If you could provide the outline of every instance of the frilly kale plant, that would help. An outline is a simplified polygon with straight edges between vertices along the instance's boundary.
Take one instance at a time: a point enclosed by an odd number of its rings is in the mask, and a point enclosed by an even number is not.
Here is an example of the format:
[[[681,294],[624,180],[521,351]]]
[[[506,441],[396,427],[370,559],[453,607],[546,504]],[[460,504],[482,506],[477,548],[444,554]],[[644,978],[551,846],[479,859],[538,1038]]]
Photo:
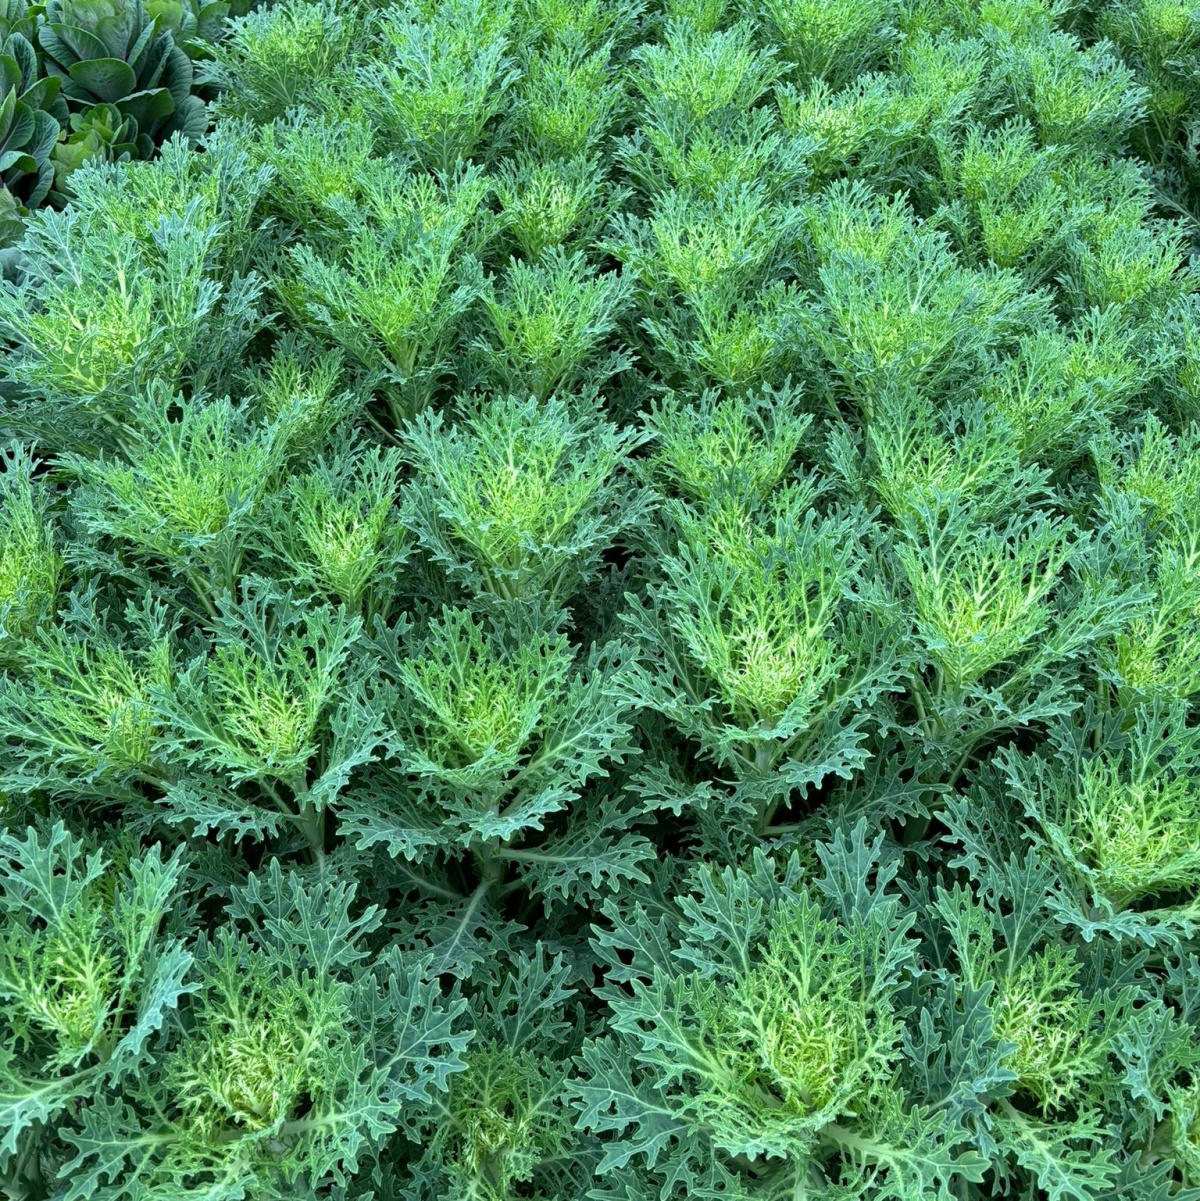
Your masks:
[[[1195,277],[1200,19],[1182,0],[1083,1],[363,0],[0,0],[0,1060],[0,1197],[36,1201],[1198,1201],[1200,1174],[1200,294]]]

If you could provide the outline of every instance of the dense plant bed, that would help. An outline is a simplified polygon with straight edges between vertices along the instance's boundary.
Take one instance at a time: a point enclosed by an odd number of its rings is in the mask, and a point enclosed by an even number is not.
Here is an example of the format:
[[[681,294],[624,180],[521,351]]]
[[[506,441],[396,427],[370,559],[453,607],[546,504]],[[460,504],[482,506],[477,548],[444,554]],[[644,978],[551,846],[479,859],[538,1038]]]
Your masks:
[[[88,0],[101,33],[65,32],[54,0],[9,31],[38,52],[9,51],[8,149],[0,163],[24,229],[0,296],[0,804],[0,1193],[14,1201],[258,1201],[264,1199],[879,1201],[1200,1198],[1200,312],[1193,257],[1200,181],[1200,11],[1174,0],[1074,3],[1033,0],[656,0],[416,0],[398,7],[284,0],[229,19],[221,6],[136,6],[180,73],[201,59],[204,91],[142,81],[136,53],[112,52],[133,8]],[[71,197],[48,191],[71,130],[96,137],[69,165]]]

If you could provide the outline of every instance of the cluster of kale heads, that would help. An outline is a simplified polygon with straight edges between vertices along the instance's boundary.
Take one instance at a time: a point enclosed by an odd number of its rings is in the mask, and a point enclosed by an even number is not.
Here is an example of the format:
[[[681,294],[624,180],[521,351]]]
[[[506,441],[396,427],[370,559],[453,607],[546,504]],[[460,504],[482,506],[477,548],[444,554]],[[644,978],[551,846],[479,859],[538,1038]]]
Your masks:
[[[277,0],[238,16],[217,5],[51,0],[44,10],[9,4],[0,168],[22,228],[0,295],[0,1189],[5,1201],[983,1201],[1178,1201],[1200,1197],[1200,636],[1200,13],[1191,0],[570,0]],[[67,156],[72,199],[35,196]],[[63,101],[42,161],[21,148]]]

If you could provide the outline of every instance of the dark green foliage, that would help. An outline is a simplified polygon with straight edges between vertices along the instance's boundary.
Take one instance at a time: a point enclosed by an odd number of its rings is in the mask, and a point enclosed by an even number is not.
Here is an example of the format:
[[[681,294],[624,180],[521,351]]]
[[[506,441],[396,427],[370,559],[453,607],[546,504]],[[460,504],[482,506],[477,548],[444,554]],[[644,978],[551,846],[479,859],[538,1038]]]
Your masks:
[[[182,133],[193,145],[210,125],[205,101],[215,94],[214,68],[197,73],[192,60],[211,60],[213,46],[224,34],[232,7],[224,2],[200,5],[197,0],[153,0],[147,9],[140,0],[55,0],[49,5],[7,0],[0,8],[0,251],[10,272],[18,258],[12,246],[20,239],[28,212],[47,202],[61,205],[71,194],[69,176],[85,162],[150,157],[172,134]]]
[[[1200,1190],[1200,300],[1196,277],[1200,22],[1177,0],[1066,4],[1051,0],[652,0],[282,0],[253,7],[186,0],[0,0],[4,218],[13,237],[0,306],[0,1196],[35,1201],[1197,1201]]]
[[[177,130],[194,142],[208,127],[203,102],[193,94],[193,66],[185,50],[176,45],[170,29],[161,29],[147,12],[142,0],[50,0],[38,34],[50,78],[58,79],[70,108],[83,113],[97,105],[112,105],[132,126],[124,138],[137,146],[140,157],[148,157],[156,145]]]
[[[13,32],[7,37],[0,48],[0,90],[5,94],[0,106],[0,169],[5,195],[25,209],[37,207],[47,195],[54,181],[54,168],[51,158],[67,110],[59,95],[59,81],[52,77],[40,77],[35,49],[21,32]],[[11,242],[20,225],[16,229],[0,230],[0,242]]]

